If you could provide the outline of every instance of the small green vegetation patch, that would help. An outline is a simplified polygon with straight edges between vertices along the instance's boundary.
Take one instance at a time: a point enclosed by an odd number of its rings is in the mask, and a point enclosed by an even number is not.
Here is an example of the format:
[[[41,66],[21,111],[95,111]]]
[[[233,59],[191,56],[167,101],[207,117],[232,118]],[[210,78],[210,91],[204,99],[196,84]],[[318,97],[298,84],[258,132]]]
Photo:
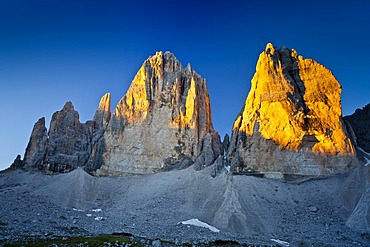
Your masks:
[[[53,239],[32,239],[6,244],[4,246],[14,247],[27,246],[31,247],[48,246],[126,246],[127,243],[130,246],[143,246],[143,244],[135,241],[126,236],[114,235],[100,235],[96,236],[87,237],[89,236],[79,237],[57,237]]]

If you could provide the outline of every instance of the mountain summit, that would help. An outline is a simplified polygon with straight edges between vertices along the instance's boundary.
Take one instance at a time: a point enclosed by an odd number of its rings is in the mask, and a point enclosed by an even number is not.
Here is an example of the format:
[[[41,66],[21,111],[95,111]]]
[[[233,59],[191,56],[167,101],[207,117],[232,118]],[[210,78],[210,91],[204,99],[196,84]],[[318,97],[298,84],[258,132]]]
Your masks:
[[[351,161],[355,151],[342,120],[341,104],[340,100],[341,86],[330,71],[312,59],[305,59],[297,54],[296,50],[283,47],[277,50],[270,42],[259,57],[249,93],[243,109],[235,121],[228,155],[234,170],[250,170],[254,171],[292,173],[317,175],[342,169]]]
[[[148,58],[143,64],[134,78],[127,92],[119,102],[115,109],[101,143],[105,150],[103,155],[101,167],[96,174],[145,173],[157,172],[178,167],[187,167],[195,162],[199,168],[210,165],[222,152],[218,133],[214,131],[212,123],[210,101],[205,81],[188,65],[185,69],[174,55],[168,52],[158,52],[153,56]]]

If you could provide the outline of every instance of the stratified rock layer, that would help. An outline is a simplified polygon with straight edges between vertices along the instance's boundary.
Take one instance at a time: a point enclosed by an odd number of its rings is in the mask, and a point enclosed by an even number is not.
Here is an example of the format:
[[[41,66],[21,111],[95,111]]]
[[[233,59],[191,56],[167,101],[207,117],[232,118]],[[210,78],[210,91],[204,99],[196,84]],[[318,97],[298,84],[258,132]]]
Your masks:
[[[298,56],[295,50],[290,50],[284,47],[276,51],[272,44],[268,44],[259,57],[256,68],[256,72],[252,80],[251,89],[246,100],[244,108],[235,121],[228,156],[234,170],[239,171],[244,170],[266,172],[278,172],[300,174],[312,174],[316,175],[334,172],[344,168],[353,160],[354,150],[351,142],[347,136],[345,128],[341,118],[341,105],[340,100],[341,86],[330,71],[315,61]]]
[[[176,168],[183,168],[195,162],[199,162],[199,168],[210,165],[221,154],[221,148],[219,136],[212,127],[210,103],[206,83],[189,65],[184,69],[180,63],[173,54],[158,52],[143,63],[126,94],[119,102],[105,131],[103,140],[99,145],[104,146],[103,161],[97,174],[108,175],[131,173],[151,173]]]

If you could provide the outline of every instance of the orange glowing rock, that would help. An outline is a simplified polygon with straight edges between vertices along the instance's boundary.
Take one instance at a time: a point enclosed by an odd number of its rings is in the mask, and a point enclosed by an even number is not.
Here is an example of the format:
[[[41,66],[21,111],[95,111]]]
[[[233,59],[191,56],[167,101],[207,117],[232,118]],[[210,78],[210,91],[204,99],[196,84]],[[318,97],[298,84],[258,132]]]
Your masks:
[[[119,102],[104,133],[103,141],[99,144],[103,148],[102,157],[97,159],[102,160],[102,164],[97,174],[107,174],[114,175],[130,173],[149,173],[161,171],[174,167],[185,167],[197,162],[201,166],[211,165],[221,152],[221,146],[218,134],[213,128],[211,118],[210,101],[205,80],[200,77],[189,65],[184,68],[174,55],[168,52],[158,52],[153,56],[148,58],[143,64],[134,78],[127,92]],[[203,151],[210,147],[206,153]]]
[[[96,111],[93,121],[95,122],[96,128],[101,129],[107,127],[107,123],[108,124],[111,117],[110,106],[111,108],[111,97],[110,93],[106,93],[101,99],[99,103],[98,109]]]
[[[235,121],[233,128],[232,149],[229,153],[233,157],[237,152],[238,162],[234,166],[247,166],[253,164],[253,169],[266,170],[285,170],[276,164],[279,155],[273,153],[271,141],[281,150],[300,151],[308,151],[325,155],[354,156],[354,148],[346,132],[342,119],[340,96],[341,92],[341,86],[330,71],[312,59],[304,59],[294,50],[289,50],[283,47],[277,51],[270,42],[259,56],[256,68],[256,72],[252,80],[251,89],[245,102],[244,108]],[[257,133],[268,142],[262,143],[251,137]],[[254,157],[266,151],[269,158],[265,157],[264,161]],[[287,157],[286,164],[299,163]],[[293,168],[293,173],[299,170],[298,168]],[[249,150],[254,150],[255,154],[251,154]],[[284,159],[282,157],[280,162],[284,163]]]

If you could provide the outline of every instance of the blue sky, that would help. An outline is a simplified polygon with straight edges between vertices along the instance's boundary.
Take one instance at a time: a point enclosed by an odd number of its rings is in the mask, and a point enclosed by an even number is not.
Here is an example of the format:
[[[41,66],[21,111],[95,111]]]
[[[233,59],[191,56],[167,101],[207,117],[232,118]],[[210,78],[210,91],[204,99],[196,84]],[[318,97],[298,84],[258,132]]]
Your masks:
[[[295,49],[306,58],[313,58],[331,70],[343,87],[342,98],[343,114],[347,115],[370,102],[370,53],[369,49],[370,31],[370,4],[366,1],[328,1],[322,0],[300,1],[112,1],[76,0],[53,1],[49,0],[0,0],[0,108],[1,112],[0,131],[0,169],[8,167],[18,153],[23,156],[34,123],[43,115],[49,122],[54,112],[61,109],[66,101],[71,100],[78,111],[82,122],[92,119],[101,96],[107,92],[112,92],[113,108],[125,93],[138,69],[146,58],[160,50],[173,52],[184,66],[189,62],[202,77],[206,78],[211,100],[214,127],[223,135],[230,132],[234,120],[241,109],[248,92],[258,56],[269,41],[278,47],[283,45]]]

